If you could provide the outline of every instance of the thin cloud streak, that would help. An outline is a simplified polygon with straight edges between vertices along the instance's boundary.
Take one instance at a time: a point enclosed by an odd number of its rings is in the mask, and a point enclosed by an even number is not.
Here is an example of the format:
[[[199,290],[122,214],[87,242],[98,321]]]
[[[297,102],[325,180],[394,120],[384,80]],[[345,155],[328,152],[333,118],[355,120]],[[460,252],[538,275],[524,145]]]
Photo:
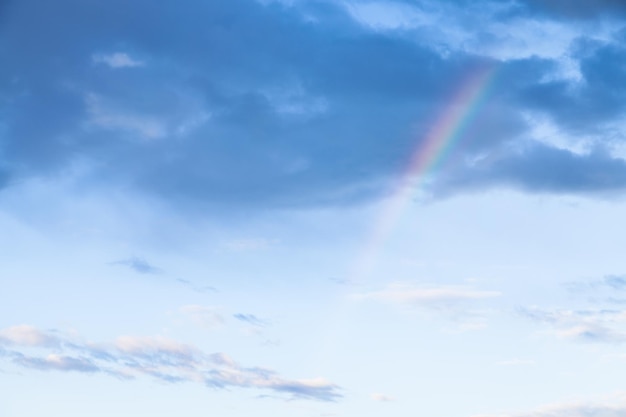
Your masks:
[[[118,265],[125,266],[138,273],[143,274],[159,274],[163,271],[161,269],[152,265],[144,259],[139,257],[132,257],[130,258],[124,259],[116,261],[109,263],[112,265]]]
[[[471,288],[461,286],[417,287],[410,284],[402,283],[395,283],[382,290],[366,293],[356,294],[355,297],[362,299],[371,299],[396,303],[402,303],[418,305],[428,305],[454,303],[471,300],[477,300],[498,297],[502,294],[497,291],[476,290]]]
[[[264,320],[263,320],[252,314],[248,314],[236,313],[238,314],[233,314],[233,317],[238,320],[253,326],[259,327],[263,327],[267,326],[268,323]]]

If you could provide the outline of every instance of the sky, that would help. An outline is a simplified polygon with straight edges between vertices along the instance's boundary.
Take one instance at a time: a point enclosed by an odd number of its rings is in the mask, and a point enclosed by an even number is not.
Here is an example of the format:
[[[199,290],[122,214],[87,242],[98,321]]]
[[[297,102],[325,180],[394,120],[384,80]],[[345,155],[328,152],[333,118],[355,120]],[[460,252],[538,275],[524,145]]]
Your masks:
[[[258,416],[601,417],[626,417],[626,236],[623,232],[626,189],[626,3],[620,0],[224,0],[199,1],[2,0],[0,10],[0,417]]]

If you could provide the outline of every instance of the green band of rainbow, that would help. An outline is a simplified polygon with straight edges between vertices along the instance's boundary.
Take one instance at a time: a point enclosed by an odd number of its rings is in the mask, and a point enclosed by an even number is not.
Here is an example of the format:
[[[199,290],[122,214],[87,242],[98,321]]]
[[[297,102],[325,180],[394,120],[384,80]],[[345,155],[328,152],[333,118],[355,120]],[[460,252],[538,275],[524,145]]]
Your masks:
[[[408,167],[398,181],[388,203],[367,240],[366,247],[359,258],[354,274],[357,280],[370,270],[377,256],[406,205],[410,202],[415,189],[426,176],[442,161],[463,135],[464,130],[480,110],[487,96],[496,72],[494,65],[481,68],[473,73],[467,78],[444,111],[436,121],[411,156]]]

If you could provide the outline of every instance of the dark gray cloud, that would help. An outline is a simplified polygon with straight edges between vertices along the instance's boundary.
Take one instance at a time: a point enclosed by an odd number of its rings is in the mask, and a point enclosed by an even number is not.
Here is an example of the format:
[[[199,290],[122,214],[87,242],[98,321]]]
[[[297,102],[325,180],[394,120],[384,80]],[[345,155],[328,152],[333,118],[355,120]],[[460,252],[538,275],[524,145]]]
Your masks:
[[[619,194],[626,189],[626,161],[620,158],[613,157],[607,152],[601,149],[597,149],[586,154],[578,154],[568,150],[554,148],[538,142],[529,142],[501,150],[481,159],[457,166],[441,176],[437,192],[449,193],[464,189],[480,189],[491,186],[508,186],[533,192],[552,193],[574,193],[609,196]]]
[[[192,346],[163,338],[123,336],[112,343],[88,343],[78,342],[62,336],[55,336],[30,326],[22,325],[0,330],[0,358],[8,359],[18,366],[45,371],[55,371],[89,373],[103,373],[121,379],[132,379],[143,374],[168,383],[203,381],[208,386],[216,388],[227,388],[231,387],[250,388],[286,395],[288,399],[305,399],[323,401],[336,401],[342,397],[341,388],[335,384],[320,378],[306,379],[287,379],[272,370],[258,367],[243,367],[223,352],[208,354]],[[53,346],[48,342],[54,338],[58,343]],[[27,348],[28,354],[22,353]]]
[[[569,133],[588,133],[598,135],[601,140],[611,139],[602,135],[606,123],[619,119],[626,109],[626,85],[623,81],[626,77],[626,69],[623,64],[626,59],[626,48],[624,42],[617,39],[611,43],[595,41],[588,38],[579,38],[571,46],[572,56],[578,60],[582,82],[576,83],[559,80],[540,82],[520,86],[519,98],[520,104],[526,107],[539,110],[550,116]]]
[[[0,111],[3,116],[0,167],[0,184],[36,176],[61,174],[78,162],[87,167],[75,181],[90,188],[105,183],[163,197],[169,204],[202,209],[212,206],[245,207],[348,203],[381,195],[390,179],[402,172],[412,153],[466,75],[485,65],[499,67],[499,80],[493,86],[485,108],[472,120],[452,157],[453,162],[487,154],[492,163],[465,166],[456,177],[439,183],[446,193],[500,184],[515,185],[529,191],[587,193],[606,190],[622,191],[624,174],[621,160],[593,155],[578,158],[546,145],[517,154],[500,155],[503,144],[527,138],[529,125],[521,116],[523,111],[539,112],[554,121],[567,134],[595,133],[599,143],[624,139],[606,126],[623,115],[625,99],[624,49],[618,41],[599,44],[581,39],[573,56],[580,64],[583,82],[552,79],[558,62],[536,58],[501,62],[459,51],[443,54],[434,42],[419,42],[400,34],[373,31],[354,21],[343,7],[331,2],[311,1],[291,6],[247,0],[172,2],[85,2],[66,0],[44,5],[28,0],[6,5],[0,50]],[[529,8],[562,8],[559,2],[528,1]],[[584,10],[583,2],[574,2],[571,7]],[[597,4],[617,8],[608,1]]]

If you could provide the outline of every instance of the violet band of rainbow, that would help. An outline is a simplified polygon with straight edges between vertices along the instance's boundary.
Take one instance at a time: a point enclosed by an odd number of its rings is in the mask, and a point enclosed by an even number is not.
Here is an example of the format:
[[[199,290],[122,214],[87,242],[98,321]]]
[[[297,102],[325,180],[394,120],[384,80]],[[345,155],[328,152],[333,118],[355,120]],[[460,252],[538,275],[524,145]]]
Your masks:
[[[483,106],[489,92],[497,71],[495,66],[484,66],[471,73],[462,83],[459,89],[425,135],[418,139],[418,144],[411,156],[407,167],[393,186],[393,190],[382,212],[368,236],[365,247],[361,252],[352,273],[352,281],[359,281],[371,270],[381,250],[408,203],[421,183],[451,151],[459,141],[465,130]]]

